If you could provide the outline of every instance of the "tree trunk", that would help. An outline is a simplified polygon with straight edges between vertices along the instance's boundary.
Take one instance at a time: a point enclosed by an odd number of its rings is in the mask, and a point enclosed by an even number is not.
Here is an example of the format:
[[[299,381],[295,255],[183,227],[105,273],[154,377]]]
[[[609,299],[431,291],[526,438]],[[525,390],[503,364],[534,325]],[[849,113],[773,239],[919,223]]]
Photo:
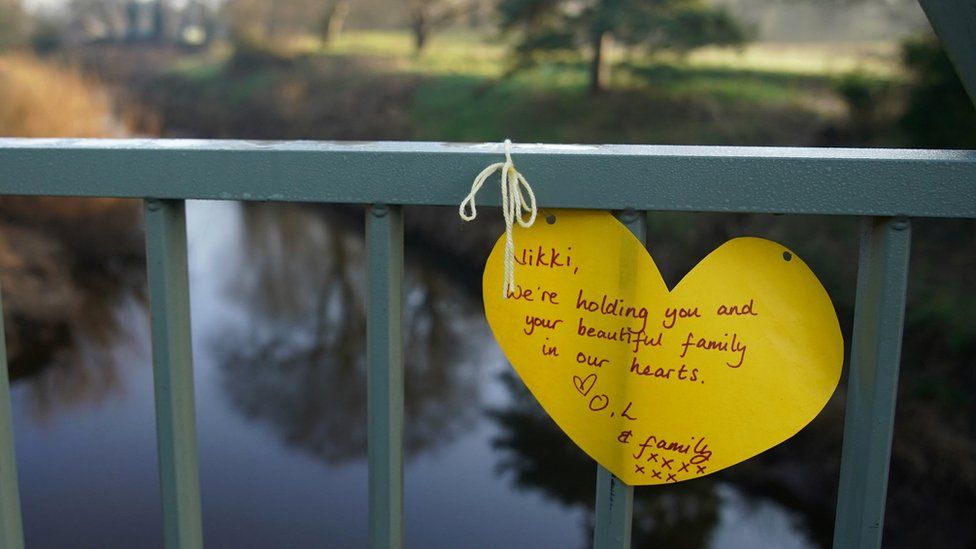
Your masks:
[[[269,2],[270,6],[267,13],[263,28],[264,33],[263,40],[268,43],[272,41],[277,33],[278,11],[274,2]]]
[[[605,90],[609,79],[609,73],[610,69],[609,65],[604,58],[606,51],[609,47],[611,38],[609,34],[602,31],[594,35],[592,46],[592,56],[590,70],[590,79],[589,92],[594,95],[600,93]]]
[[[421,5],[414,14],[412,27],[414,38],[415,53],[418,54],[422,53],[428,41],[430,29],[430,20],[425,8]]]
[[[335,39],[341,34],[350,6],[350,0],[332,0],[323,16],[320,26],[320,37],[322,42],[326,44]]]
[[[484,11],[483,0],[470,0],[469,14],[467,23],[470,28],[474,30],[479,29],[482,25],[484,17]]]
[[[158,43],[164,42],[166,38],[166,10],[162,0],[156,0],[153,7],[152,18],[152,39]]]

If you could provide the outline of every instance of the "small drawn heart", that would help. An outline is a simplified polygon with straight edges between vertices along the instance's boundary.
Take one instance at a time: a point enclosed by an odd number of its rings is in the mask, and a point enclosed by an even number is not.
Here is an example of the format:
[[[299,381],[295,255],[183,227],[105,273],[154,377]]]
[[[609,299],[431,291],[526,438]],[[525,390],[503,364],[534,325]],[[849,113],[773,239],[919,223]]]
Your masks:
[[[587,396],[597,379],[596,374],[591,374],[582,379],[578,376],[573,376],[573,383],[577,391],[583,396]]]
[[[817,278],[797,255],[780,244],[757,238],[735,238],[711,252],[673,288],[668,288],[644,246],[619,222],[607,212],[556,210],[539,213],[550,222],[515,228],[516,290],[506,299],[499,295],[504,269],[504,237],[499,239],[486,264],[483,282],[484,309],[492,331],[521,379],[557,424],[591,457],[629,484],[659,484],[696,478],[739,463],[791,437],[818,414],[836,388],[843,359],[843,342],[833,305]],[[685,465],[672,471],[671,463]]]

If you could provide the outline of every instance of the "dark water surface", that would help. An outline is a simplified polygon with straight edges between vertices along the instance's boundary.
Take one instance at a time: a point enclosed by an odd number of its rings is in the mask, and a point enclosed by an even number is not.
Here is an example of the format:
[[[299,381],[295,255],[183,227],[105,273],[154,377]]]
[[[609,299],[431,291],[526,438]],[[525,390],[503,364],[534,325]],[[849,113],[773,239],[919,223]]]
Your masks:
[[[234,203],[189,203],[190,270],[200,468],[205,539],[208,547],[364,547],[367,539],[367,500],[363,240],[359,222],[304,206],[270,204],[245,207]],[[508,368],[483,319],[480,300],[463,281],[418,249],[408,249],[406,276],[406,534],[409,547],[587,547],[590,541],[595,465],[557,431]],[[115,318],[97,320],[109,327],[97,336],[77,335],[73,359],[44,366],[13,384],[15,431],[27,541],[31,548],[65,547],[122,548],[162,546],[157,474],[148,321],[144,300],[128,295],[108,308]],[[799,548],[812,546],[803,518],[763,497],[751,495],[717,479],[700,479],[663,491],[644,490],[636,503],[634,546],[746,548]]]

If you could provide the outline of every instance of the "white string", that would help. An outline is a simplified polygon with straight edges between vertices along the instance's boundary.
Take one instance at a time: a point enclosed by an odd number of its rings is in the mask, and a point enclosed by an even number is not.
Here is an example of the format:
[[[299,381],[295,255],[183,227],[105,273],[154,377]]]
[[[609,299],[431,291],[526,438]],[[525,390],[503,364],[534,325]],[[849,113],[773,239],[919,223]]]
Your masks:
[[[514,271],[515,267],[515,252],[513,234],[513,226],[515,222],[526,228],[532,226],[537,216],[536,197],[524,176],[515,169],[511,156],[511,141],[507,138],[504,143],[505,149],[505,161],[489,165],[474,179],[471,190],[459,206],[459,215],[465,221],[474,220],[477,216],[475,196],[487,179],[497,170],[501,170],[501,203],[506,226],[506,241],[504,261],[503,299],[515,291]],[[469,205],[470,213],[466,212],[466,205]],[[528,214],[528,219],[524,219],[524,214]]]

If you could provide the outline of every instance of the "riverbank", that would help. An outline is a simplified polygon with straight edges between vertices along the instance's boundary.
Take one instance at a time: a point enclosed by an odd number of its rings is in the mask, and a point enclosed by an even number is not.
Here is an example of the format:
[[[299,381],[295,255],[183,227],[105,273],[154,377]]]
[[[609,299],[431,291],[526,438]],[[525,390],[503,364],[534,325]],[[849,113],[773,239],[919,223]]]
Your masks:
[[[0,196],[0,275],[11,378],[31,375],[51,364],[75,361],[76,341],[83,336],[102,336],[113,329],[109,310],[114,296],[135,290],[143,284],[137,274],[144,271],[140,208],[138,202],[106,199],[93,200]],[[0,54],[0,135],[15,137],[120,137],[127,131],[114,115],[111,95],[97,80],[74,69],[24,54]]]

